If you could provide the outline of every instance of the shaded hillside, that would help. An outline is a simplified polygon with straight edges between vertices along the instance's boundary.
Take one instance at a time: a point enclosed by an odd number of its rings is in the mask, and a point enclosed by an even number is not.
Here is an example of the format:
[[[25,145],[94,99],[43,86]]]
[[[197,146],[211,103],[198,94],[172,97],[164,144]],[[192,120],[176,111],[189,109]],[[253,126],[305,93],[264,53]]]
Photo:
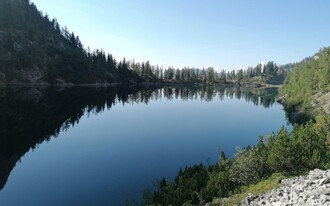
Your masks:
[[[297,64],[293,70],[288,75],[280,92],[282,96],[285,95],[284,105],[290,110],[302,110],[306,112],[310,112],[321,107],[324,107],[323,110],[329,111],[329,109],[323,106],[329,104],[330,99],[328,94],[330,91],[330,47],[322,49],[317,53],[311,59],[305,60]]]
[[[66,83],[106,83],[135,81],[136,82],[143,80],[131,70],[129,70],[125,60],[117,63],[111,55],[107,55],[102,51],[97,50],[93,52],[86,51],[78,37],[74,33],[70,33],[66,28],[61,28],[56,19],[51,20],[47,15],[43,15],[37,9],[35,5],[27,0],[0,0],[0,83],[30,83],[34,84],[39,83],[61,84]]]
[[[43,15],[34,4],[29,2],[29,0],[0,0],[0,84],[93,84],[124,83],[129,84],[157,82],[157,83],[204,84],[244,84],[248,83],[267,84],[282,84],[286,74],[285,68],[277,65],[273,62],[269,62],[264,65],[258,64],[257,66],[244,69],[228,71],[216,71],[213,67],[203,68],[191,68],[185,67],[180,69],[172,67],[164,68],[158,65],[151,65],[149,61],[139,63],[134,61],[128,61],[124,59],[118,62],[114,58],[111,54],[107,54],[102,50],[91,51],[85,48],[77,35],[67,29],[60,26],[56,19],[49,19],[48,15]]]

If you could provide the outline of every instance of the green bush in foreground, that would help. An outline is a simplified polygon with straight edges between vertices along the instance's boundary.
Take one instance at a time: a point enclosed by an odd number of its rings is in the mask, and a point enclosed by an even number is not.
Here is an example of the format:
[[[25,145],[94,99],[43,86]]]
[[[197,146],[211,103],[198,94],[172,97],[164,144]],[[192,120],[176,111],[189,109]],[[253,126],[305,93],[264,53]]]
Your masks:
[[[198,205],[210,202],[215,198],[227,197],[241,191],[245,186],[258,183],[262,180],[267,179],[275,173],[281,173],[287,175],[297,175],[302,174],[312,169],[317,168],[325,169],[330,167],[330,149],[329,145],[330,135],[330,115],[322,114],[316,117],[315,123],[311,121],[303,125],[295,125],[291,131],[283,127],[276,133],[274,133],[268,137],[261,137],[258,145],[243,149],[239,149],[233,159],[228,160],[222,152],[219,163],[207,167],[201,164],[190,167],[180,170],[173,183],[164,179],[160,182],[158,190],[151,195],[144,205]]]

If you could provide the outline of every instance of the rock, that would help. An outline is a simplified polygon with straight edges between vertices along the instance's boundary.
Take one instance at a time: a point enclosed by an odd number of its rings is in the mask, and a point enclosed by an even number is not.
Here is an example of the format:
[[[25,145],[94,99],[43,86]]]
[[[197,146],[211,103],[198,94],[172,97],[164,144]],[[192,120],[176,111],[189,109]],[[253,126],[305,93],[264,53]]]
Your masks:
[[[281,187],[275,189],[259,196],[259,197],[252,194],[249,194],[241,203],[242,206],[266,205],[276,205],[280,206],[284,205],[297,206],[320,206],[318,205],[330,206],[330,170],[326,171],[316,169],[309,172],[309,175],[297,177],[286,179],[281,180]]]
[[[277,102],[281,104],[285,104],[286,100],[288,96],[287,94],[284,95],[276,99]]]
[[[330,178],[328,177],[325,178],[320,181],[320,185],[326,185],[330,183]]]
[[[250,203],[256,199],[257,198],[259,197],[252,195],[254,194],[248,194],[248,196],[243,200],[241,204],[244,205],[252,205]]]

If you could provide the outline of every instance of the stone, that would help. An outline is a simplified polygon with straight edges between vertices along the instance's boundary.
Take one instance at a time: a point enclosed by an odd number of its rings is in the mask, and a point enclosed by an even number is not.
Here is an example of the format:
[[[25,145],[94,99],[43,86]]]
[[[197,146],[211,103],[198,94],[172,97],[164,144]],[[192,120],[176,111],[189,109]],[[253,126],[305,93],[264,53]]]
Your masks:
[[[329,184],[330,182],[330,178],[329,177],[325,177],[327,178],[321,179],[320,184],[321,185]]]
[[[241,202],[241,205],[246,206],[262,205],[295,206],[306,206],[321,205],[330,206],[330,170],[325,171],[323,170],[316,169],[311,171],[310,171],[308,175],[286,179],[281,180],[281,187],[272,190],[266,193],[259,196],[260,197],[250,194]]]

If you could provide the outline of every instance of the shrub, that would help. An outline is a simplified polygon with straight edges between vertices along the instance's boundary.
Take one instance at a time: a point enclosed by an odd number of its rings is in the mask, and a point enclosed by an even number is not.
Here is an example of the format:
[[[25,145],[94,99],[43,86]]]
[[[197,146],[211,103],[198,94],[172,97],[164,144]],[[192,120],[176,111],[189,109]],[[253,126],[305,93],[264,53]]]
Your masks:
[[[256,148],[250,148],[246,149],[242,149],[238,150],[238,151],[234,158],[233,163],[229,171],[231,180],[234,182],[245,185],[253,183],[261,179],[265,174],[265,163],[261,156],[258,156],[258,149]]]

